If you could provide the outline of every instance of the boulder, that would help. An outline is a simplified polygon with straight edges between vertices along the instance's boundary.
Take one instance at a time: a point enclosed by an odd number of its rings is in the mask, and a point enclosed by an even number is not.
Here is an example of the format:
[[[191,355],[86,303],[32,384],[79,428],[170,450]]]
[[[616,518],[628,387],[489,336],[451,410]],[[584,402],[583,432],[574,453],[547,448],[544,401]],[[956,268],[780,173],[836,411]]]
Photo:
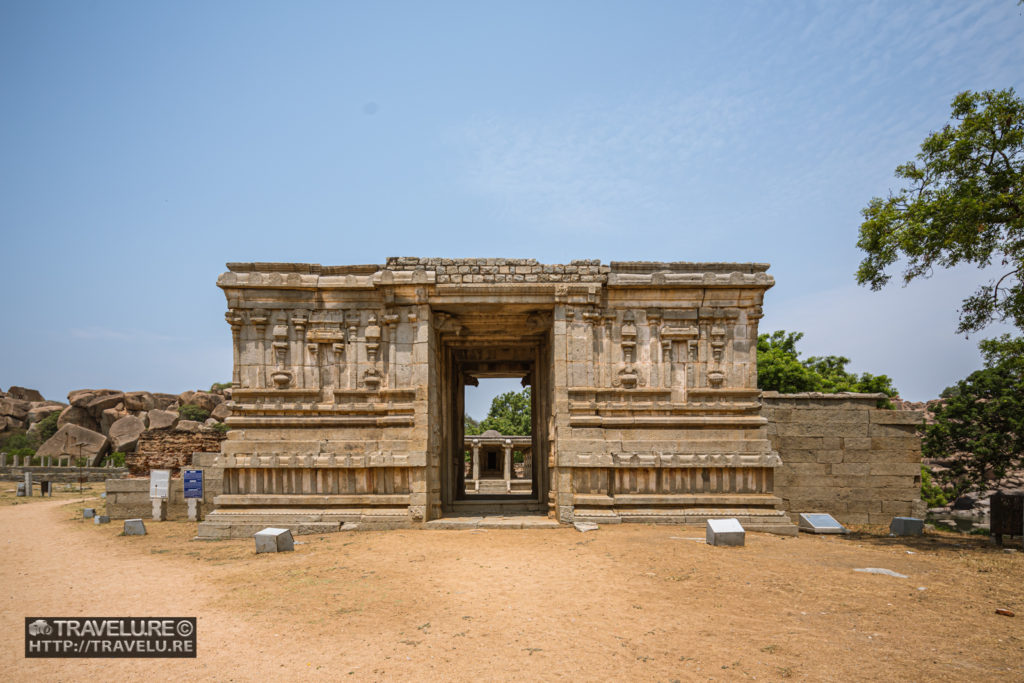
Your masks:
[[[156,407],[162,410],[166,410],[178,401],[178,397],[172,394],[160,393],[153,393],[152,395],[157,404]]]
[[[56,457],[71,456],[72,462],[80,456],[86,458],[88,463],[93,466],[98,466],[108,451],[110,443],[109,439],[100,433],[74,424],[67,424],[62,427],[38,449],[36,455],[41,457],[52,456]]]
[[[90,415],[86,409],[80,406],[70,405],[62,411],[57,423],[59,428],[69,425],[77,425],[89,430],[99,432],[100,430],[100,425],[98,421]]]
[[[143,391],[125,393],[124,398],[125,408],[129,411],[135,412],[152,410],[159,407],[157,400],[152,393]]]
[[[109,436],[113,450],[127,453],[135,451],[139,438],[145,429],[145,425],[142,419],[136,416],[126,415],[115,422],[110,426]]]
[[[176,398],[180,406],[191,403],[192,396],[197,392],[191,391],[185,391],[178,395]]]
[[[175,428],[178,431],[194,433],[199,432],[202,426],[202,423],[190,420],[179,420]]]
[[[35,401],[40,402],[46,401],[39,391],[17,386],[11,386],[7,393],[10,397],[21,400],[31,402]]]
[[[27,419],[31,405],[29,401],[8,397],[0,398],[0,416],[4,416],[11,417],[19,421],[23,421]]]
[[[226,402],[223,402],[216,406],[211,413],[211,418],[222,422],[231,415],[231,411]]]
[[[40,422],[53,413],[59,413],[63,411],[66,406],[57,402],[46,401],[42,402],[35,402],[31,404],[31,408],[28,412],[28,420],[30,424],[34,424]]]
[[[0,431],[12,431],[24,428],[24,422],[20,421],[8,416],[0,416]]]
[[[120,393],[113,390],[105,389],[80,389],[68,393],[68,401],[72,406],[81,407],[86,407],[89,402],[98,397],[110,394]]]
[[[124,396],[123,392],[112,392],[95,397],[87,403],[85,407],[97,420],[104,410],[117,407],[121,403],[123,407]]]
[[[179,416],[176,411],[172,411],[155,409],[147,412],[148,424],[148,428],[152,430],[170,428],[175,427],[179,420]]]
[[[198,391],[193,393],[189,402],[211,412],[220,404],[224,402],[224,398],[217,394],[206,392]]]
[[[129,414],[124,408],[123,404],[120,404],[113,408],[108,408],[102,412],[99,420],[102,433],[110,436],[110,430],[113,424],[118,420]]]

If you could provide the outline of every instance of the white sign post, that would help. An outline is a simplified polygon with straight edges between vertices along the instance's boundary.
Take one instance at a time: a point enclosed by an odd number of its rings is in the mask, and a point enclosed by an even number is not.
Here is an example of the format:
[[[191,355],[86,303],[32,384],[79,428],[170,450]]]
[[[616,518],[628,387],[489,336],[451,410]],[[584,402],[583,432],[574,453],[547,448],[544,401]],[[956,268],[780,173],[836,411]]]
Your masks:
[[[150,475],[150,495],[152,502],[152,518],[156,521],[163,521],[166,519],[167,507],[167,500],[169,496],[170,476],[170,470],[151,470]]]

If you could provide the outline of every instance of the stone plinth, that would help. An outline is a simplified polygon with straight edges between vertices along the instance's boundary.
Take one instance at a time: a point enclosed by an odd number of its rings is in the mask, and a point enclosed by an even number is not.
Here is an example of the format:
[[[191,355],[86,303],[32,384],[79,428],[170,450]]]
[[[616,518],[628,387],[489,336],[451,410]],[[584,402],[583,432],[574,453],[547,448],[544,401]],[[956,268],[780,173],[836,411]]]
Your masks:
[[[294,541],[290,530],[278,528],[266,528],[254,534],[256,553],[294,551]]]
[[[728,519],[710,519],[706,521],[706,544],[714,546],[745,546],[745,530],[738,520],[734,518]]]

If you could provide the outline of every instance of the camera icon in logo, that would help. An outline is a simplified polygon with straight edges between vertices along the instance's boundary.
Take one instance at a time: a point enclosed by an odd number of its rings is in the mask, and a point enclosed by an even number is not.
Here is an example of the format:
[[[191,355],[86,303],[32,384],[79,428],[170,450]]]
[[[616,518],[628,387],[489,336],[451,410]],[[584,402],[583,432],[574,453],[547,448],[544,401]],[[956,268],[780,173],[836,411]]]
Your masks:
[[[53,627],[43,619],[37,619],[36,621],[32,622],[28,625],[28,631],[31,636],[47,636],[53,634]]]

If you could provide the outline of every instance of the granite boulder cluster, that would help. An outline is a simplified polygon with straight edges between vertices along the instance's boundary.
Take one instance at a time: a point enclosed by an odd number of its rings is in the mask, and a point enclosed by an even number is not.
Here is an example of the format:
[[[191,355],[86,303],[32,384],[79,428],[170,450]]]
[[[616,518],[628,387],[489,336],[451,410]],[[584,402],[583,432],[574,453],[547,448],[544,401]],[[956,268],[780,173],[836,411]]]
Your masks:
[[[144,391],[126,392],[108,389],[83,389],[70,392],[66,403],[45,400],[38,391],[13,386],[6,392],[0,391],[0,431],[36,431],[43,420],[54,413],[59,413],[56,432],[39,447],[35,455],[74,462],[83,457],[90,465],[99,466],[107,454],[112,452],[133,453],[141,435],[148,430],[173,430],[192,433],[216,431],[230,413],[227,403],[230,399],[230,389],[203,391],[187,391],[177,395]]]

